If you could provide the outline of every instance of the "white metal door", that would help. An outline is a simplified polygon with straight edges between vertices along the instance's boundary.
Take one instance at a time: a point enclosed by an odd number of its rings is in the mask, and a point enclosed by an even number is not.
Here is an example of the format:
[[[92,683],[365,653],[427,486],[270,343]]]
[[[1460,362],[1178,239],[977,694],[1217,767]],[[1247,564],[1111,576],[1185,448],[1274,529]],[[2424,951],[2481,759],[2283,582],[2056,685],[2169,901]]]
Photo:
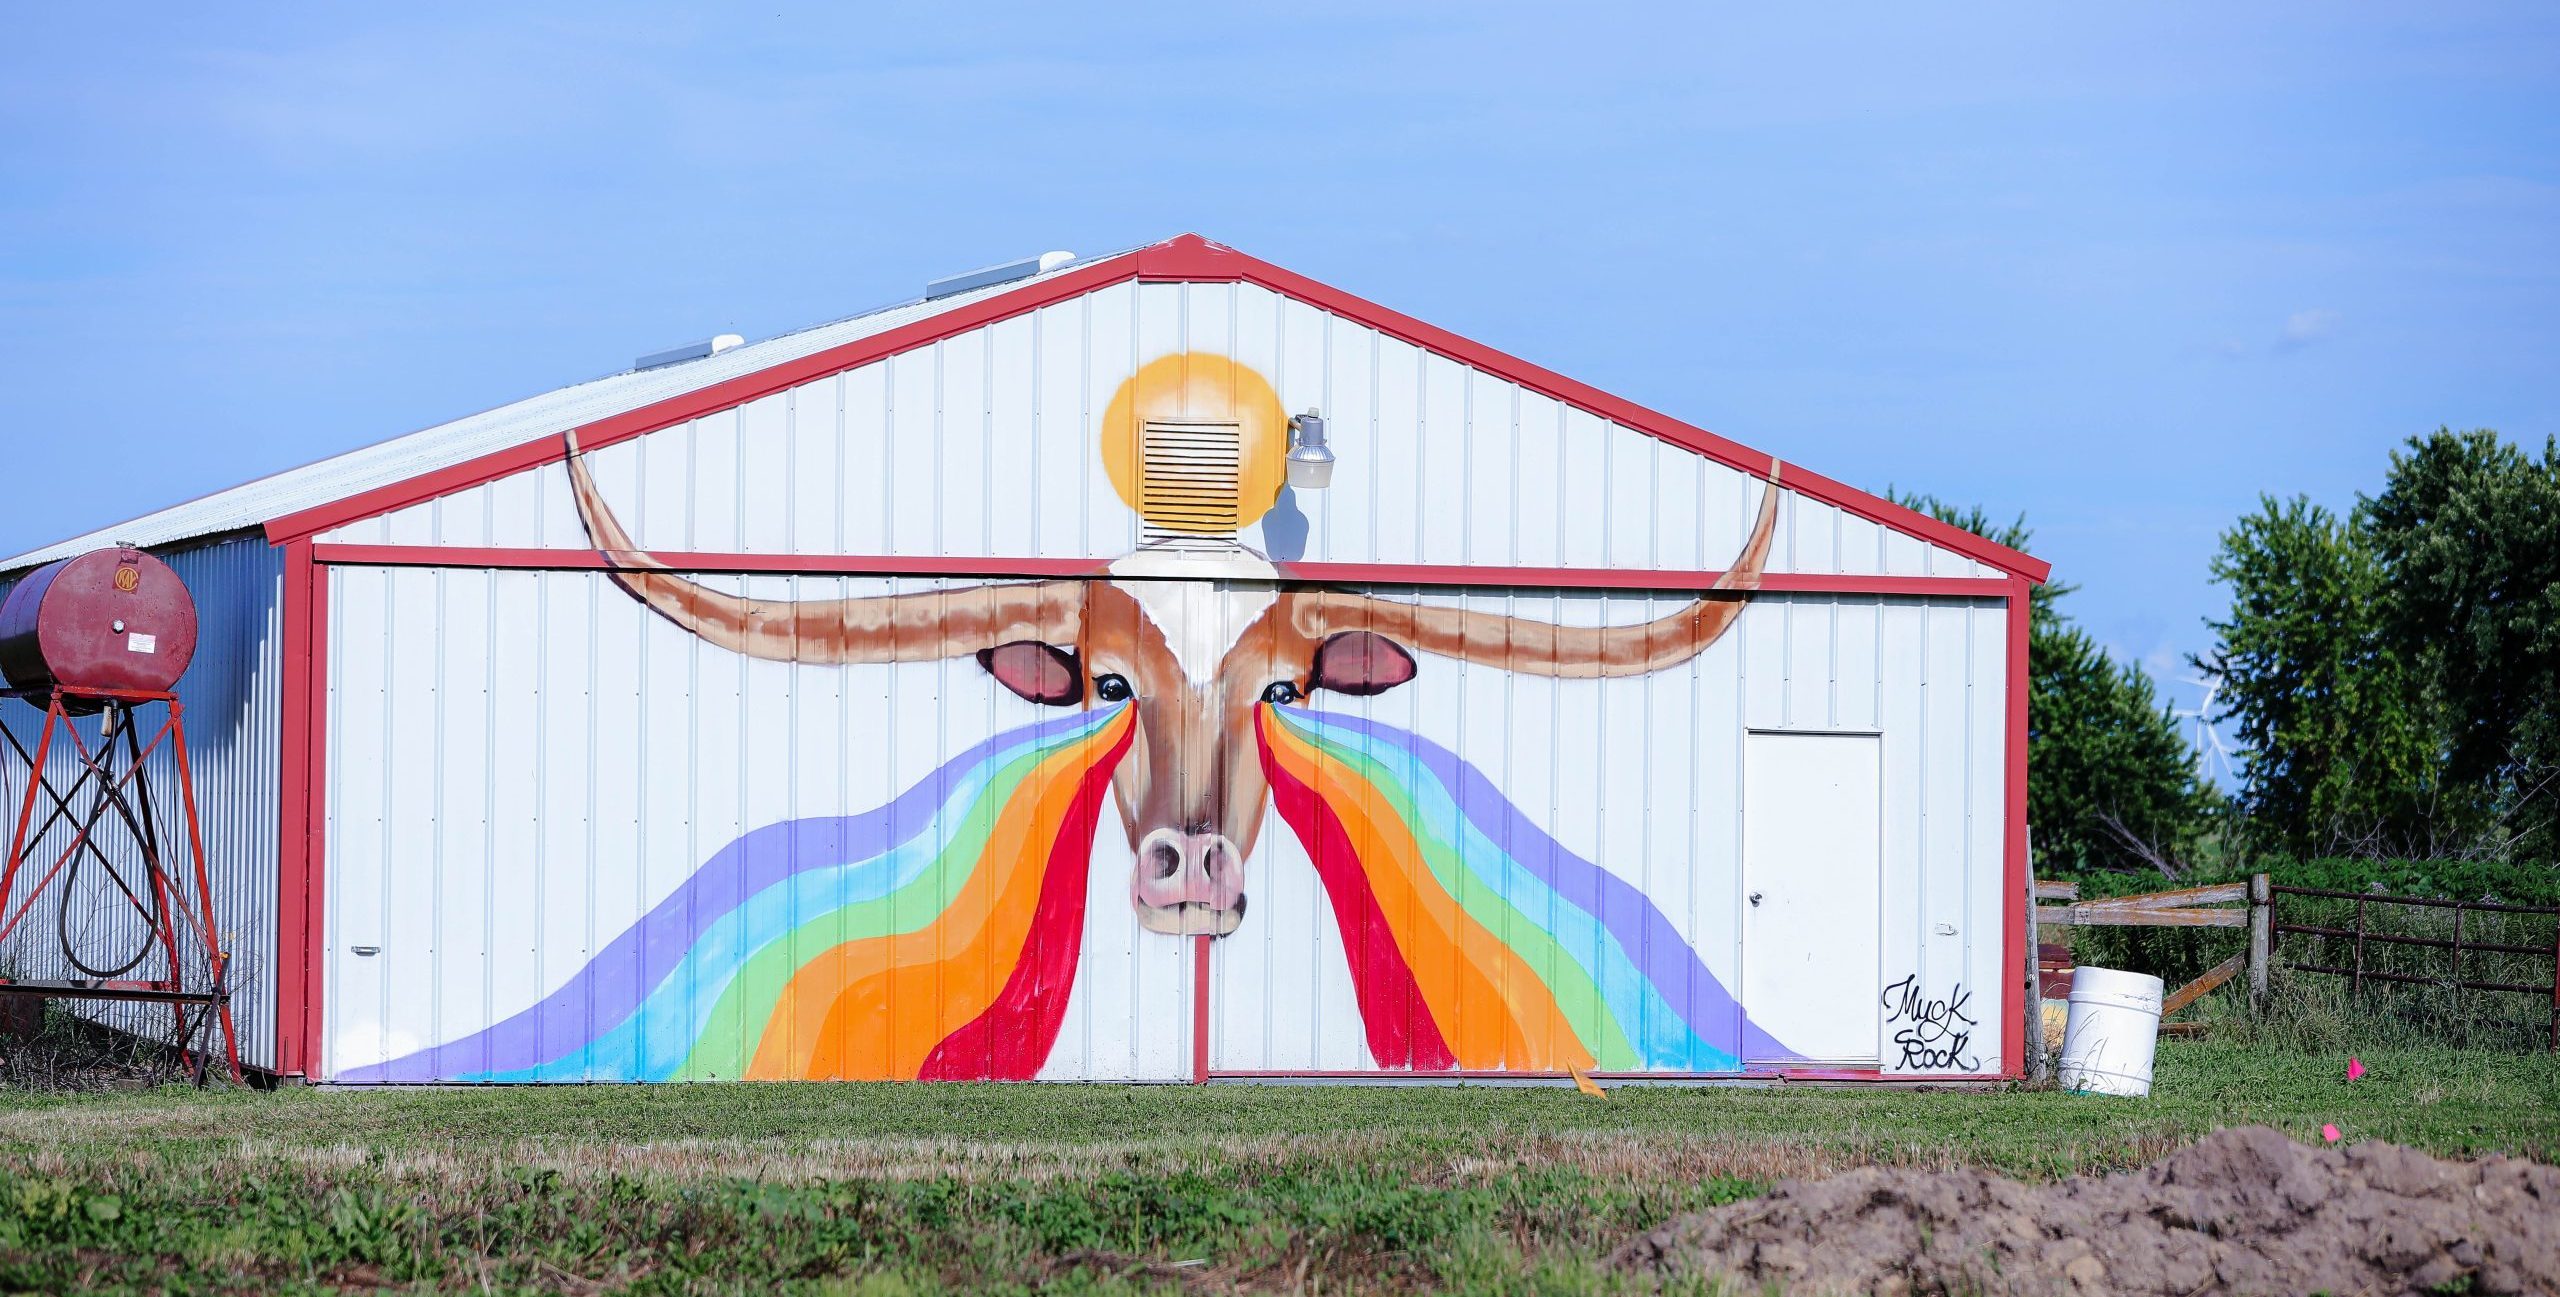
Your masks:
[[[1742,1002],[1753,1019],[1805,1061],[1865,1065],[1877,1062],[1881,883],[1880,740],[1875,735],[1753,732],[1746,737],[1743,875]]]

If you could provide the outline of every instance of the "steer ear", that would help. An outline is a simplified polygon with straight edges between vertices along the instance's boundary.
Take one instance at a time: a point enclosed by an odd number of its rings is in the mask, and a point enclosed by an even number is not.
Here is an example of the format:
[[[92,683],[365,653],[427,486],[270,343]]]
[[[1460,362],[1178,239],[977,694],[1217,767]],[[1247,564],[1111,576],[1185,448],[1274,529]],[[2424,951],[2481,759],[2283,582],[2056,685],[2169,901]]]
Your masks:
[[[1082,679],[1074,655],[1044,642],[1027,640],[1011,642],[977,652],[977,662],[1010,691],[1031,702],[1047,705],[1069,705],[1082,698]]]
[[[1416,673],[1415,660],[1404,648],[1384,636],[1368,631],[1345,631],[1328,637],[1319,647],[1314,657],[1313,680],[1314,686],[1357,697],[1378,694],[1412,679]]]

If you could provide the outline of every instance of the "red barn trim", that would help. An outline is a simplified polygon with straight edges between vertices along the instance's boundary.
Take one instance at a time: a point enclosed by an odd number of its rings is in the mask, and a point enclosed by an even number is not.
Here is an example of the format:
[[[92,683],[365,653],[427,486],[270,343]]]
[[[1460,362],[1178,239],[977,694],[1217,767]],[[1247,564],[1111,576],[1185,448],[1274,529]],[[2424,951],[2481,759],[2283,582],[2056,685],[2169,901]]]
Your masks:
[[[2009,992],[2002,999],[2016,1006],[2003,1027],[2003,1074],[2014,1080],[2024,1077],[2025,1037],[2031,1015],[2040,1015],[2040,1006],[2026,991],[2035,975],[2027,945],[2027,907],[2030,903],[2027,835],[2029,750],[2031,586],[2028,578],[2013,578],[2006,616],[2007,646],[2007,688],[2004,799],[2004,865],[2002,893],[2007,902],[2003,949]]]
[[[276,1061],[278,1075],[316,1077],[320,1070],[326,932],[323,852],[326,824],[325,790],[328,572],[316,562],[309,540],[295,540],[284,545],[282,677],[280,684],[279,821],[278,854]]]
[[[1025,557],[910,556],[666,551],[652,550],[650,558],[678,572],[797,575],[940,576],[1000,579],[1110,578],[1107,568],[1096,560]],[[1296,562],[1278,564],[1277,581],[1452,587],[1613,589],[1679,591],[1708,589],[1724,575],[1721,570],[1525,567],[1466,565]],[[597,551],[577,549],[293,542],[307,546],[317,564],[573,571],[608,570],[613,566]],[[1756,589],[1769,592],[2007,599],[2017,578],[1830,573],[1765,573]]]
[[[1250,282],[1748,473],[1764,477],[1777,466],[1788,489],[2033,582],[2046,579],[2051,566],[2030,556],[1673,418],[1191,233],[901,327],[605,418],[576,429],[581,445],[592,450],[653,432],[1121,282]],[[267,521],[270,541],[293,540],[564,459],[563,438],[549,435]]]
[[[1252,282],[1759,477],[1778,467],[1786,488],[1998,569],[2003,577],[1955,577],[1786,573],[1766,576],[1763,590],[2004,599],[2008,610],[2008,695],[2003,892],[2009,901],[2003,943],[2007,968],[2024,968],[2029,594],[2050,572],[2050,564],[1534,365],[1191,234],[899,328],[585,425],[577,431],[585,447],[607,446],[1121,282]],[[267,538],[285,549],[279,829],[277,1061],[283,1076],[320,1075],[326,962],[325,887],[328,565],[340,564],[603,570],[605,559],[592,551],[315,543],[316,533],[564,459],[563,438],[550,435],[267,521]],[[1282,580],[1450,586],[1564,586],[1631,589],[1696,589],[1712,582],[1718,573],[1609,569],[1457,567],[1313,562],[1282,565]],[[1098,559],[656,554],[678,569],[701,571],[1047,577],[1104,576]],[[1194,954],[1193,1080],[1401,1076],[1397,1073],[1300,1071],[1233,1072],[1210,1069],[1208,950],[1204,939]],[[2014,987],[2002,1036],[2004,1076],[2021,1074],[2029,1005]],[[1980,1080],[1982,1076],[1906,1077],[1854,1069],[1744,1074],[1791,1081]],[[1536,1079],[1539,1074],[1502,1073],[1500,1079]],[[1678,1079],[1631,1074],[1622,1079]]]

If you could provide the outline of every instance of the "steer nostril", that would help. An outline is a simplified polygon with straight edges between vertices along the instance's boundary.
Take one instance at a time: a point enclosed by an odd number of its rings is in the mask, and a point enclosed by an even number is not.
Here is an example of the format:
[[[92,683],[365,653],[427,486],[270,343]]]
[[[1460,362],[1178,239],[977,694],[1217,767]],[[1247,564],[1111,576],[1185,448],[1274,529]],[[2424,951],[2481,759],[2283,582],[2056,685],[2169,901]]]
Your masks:
[[[1177,847],[1169,843],[1159,843],[1154,846],[1150,854],[1150,861],[1154,878],[1171,878],[1178,874],[1182,867],[1182,854]]]

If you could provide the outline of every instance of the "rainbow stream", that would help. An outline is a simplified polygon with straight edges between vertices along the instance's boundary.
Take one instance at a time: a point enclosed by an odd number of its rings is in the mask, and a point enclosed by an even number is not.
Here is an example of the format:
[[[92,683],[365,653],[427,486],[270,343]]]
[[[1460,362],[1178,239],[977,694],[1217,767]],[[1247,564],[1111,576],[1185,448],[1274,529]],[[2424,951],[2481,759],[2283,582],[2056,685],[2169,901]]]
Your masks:
[[[739,837],[546,999],[482,1032],[341,1076],[353,1083],[443,1080],[499,1082],[724,1079],[1027,1079],[1037,1073],[1060,1028],[1078,965],[1094,826],[1113,771],[1130,744],[1134,715],[1127,705],[1076,713],[999,735],[955,758],[886,806],[863,815],[790,820]]]
[[[1372,1055],[1380,1067],[1440,1070],[1728,1072],[1790,1054],[1751,1021],[1662,912],[1631,884],[1567,850],[1532,823],[1476,769],[1418,735],[1344,715],[1266,704],[1257,713],[1258,734],[1276,805],[1316,864],[1343,935]]]
[[[1093,834],[1112,773],[1132,741],[1134,714],[1127,705],[1075,713],[999,735],[959,755],[886,806],[862,815],[791,820],[742,835],[545,999],[481,1032],[341,1075],[345,1082],[757,1079],[1030,1079],[1055,1042],[1078,968]],[[1555,844],[1473,768],[1419,736],[1351,717],[1263,704],[1255,721],[1275,803],[1314,860],[1344,938],[1372,1057],[1382,1069],[1725,1072],[1788,1053],[1751,1022],[1659,910],[1630,884]]]

